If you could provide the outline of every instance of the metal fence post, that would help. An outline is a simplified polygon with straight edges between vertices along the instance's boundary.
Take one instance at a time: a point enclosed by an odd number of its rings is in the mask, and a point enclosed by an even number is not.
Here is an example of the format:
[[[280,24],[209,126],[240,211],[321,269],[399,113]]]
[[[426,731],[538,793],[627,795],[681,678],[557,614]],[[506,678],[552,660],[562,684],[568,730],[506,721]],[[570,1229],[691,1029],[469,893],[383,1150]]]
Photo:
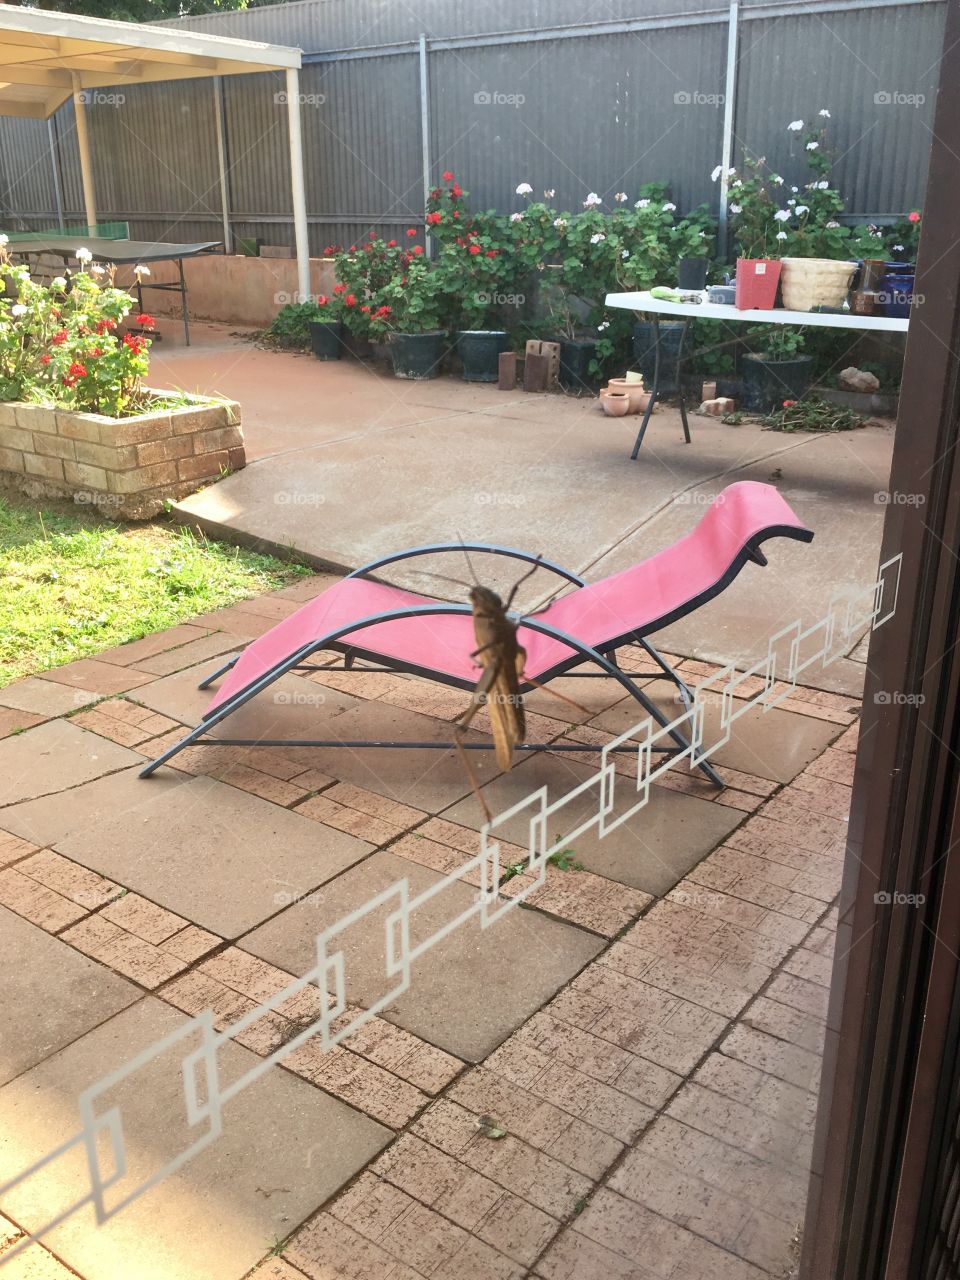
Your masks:
[[[213,79],[216,136],[218,166],[224,246],[225,253],[230,255],[233,251],[229,204],[229,189],[227,180],[225,115],[224,94],[222,77],[216,75]]]
[[[430,105],[429,100],[428,49],[426,35],[422,33],[419,37],[419,66],[420,110],[423,203],[426,208],[431,186]],[[425,232],[425,248],[427,256],[432,256],[432,239],[429,232]]]
[[[723,135],[721,152],[720,199],[719,209],[717,255],[722,259],[726,257],[728,244],[728,181],[727,172],[732,164],[738,65],[739,9],[738,0],[730,1],[724,96]]]
[[[50,160],[55,196],[58,224],[61,231],[65,228],[63,193],[61,181],[59,153],[57,136],[54,125],[54,117],[50,116],[47,120],[47,128]]]

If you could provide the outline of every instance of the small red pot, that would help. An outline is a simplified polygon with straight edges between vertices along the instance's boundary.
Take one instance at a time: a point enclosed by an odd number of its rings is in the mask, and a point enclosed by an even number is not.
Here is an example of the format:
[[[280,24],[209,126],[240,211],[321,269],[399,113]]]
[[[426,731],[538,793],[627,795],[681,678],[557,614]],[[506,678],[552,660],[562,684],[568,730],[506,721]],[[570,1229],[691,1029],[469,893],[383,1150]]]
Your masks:
[[[737,260],[735,305],[738,310],[760,309],[769,310],[774,308],[781,271],[781,264],[779,260],[763,259],[747,259],[741,258]]]

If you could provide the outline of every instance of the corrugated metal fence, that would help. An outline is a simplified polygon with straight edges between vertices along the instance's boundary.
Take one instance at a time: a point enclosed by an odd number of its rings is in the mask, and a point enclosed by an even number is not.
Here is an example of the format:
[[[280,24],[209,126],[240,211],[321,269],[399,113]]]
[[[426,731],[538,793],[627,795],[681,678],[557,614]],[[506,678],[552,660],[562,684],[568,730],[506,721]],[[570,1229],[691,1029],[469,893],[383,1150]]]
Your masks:
[[[803,3],[744,3],[740,6],[660,12],[671,0],[530,0],[422,0],[417,9],[385,0],[299,0],[295,3],[188,20],[191,29],[300,46],[306,53],[301,82],[308,210],[313,253],[329,243],[350,243],[371,229],[394,232],[422,216],[424,130],[428,136],[431,182],[450,167],[471,192],[475,207],[518,208],[517,183],[555,190],[558,207],[577,209],[588,192],[633,194],[642,182],[667,180],[681,209],[718,198],[709,174],[724,152],[724,96],[732,87],[731,140],[735,162],[745,149],[765,155],[794,183],[806,177],[802,150],[785,125],[827,107],[848,211],[860,219],[901,213],[922,200],[945,13],[945,0],[814,0]],[[224,123],[227,196],[231,233],[292,245],[291,204],[282,75],[267,74],[132,87],[88,106],[99,217],[129,220],[134,237],[181,240],[222,237],[222,203],[216,132],[218,111]],[[72,104],[49,122],[0,119],[0,219],[8,230],[84,221]],[[732,13],[739,43],[729,57]],[[422,64],[429,89],[421,96]]]

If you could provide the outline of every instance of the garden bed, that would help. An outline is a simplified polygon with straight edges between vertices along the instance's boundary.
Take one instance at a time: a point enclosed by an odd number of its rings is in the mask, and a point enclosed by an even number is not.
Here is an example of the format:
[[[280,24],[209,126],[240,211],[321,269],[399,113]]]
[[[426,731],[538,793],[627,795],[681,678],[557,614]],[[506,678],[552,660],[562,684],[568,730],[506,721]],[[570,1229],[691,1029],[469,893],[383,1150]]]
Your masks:
[[[68,495],[118,518],[138,520],[155,517],[167,504],[245,465],[239,406],[233,402],[145,390],[146,401],[157,407],[132,417],[118,418],[23,402],[0,402],[0,476],[7,486],[32,497]]]

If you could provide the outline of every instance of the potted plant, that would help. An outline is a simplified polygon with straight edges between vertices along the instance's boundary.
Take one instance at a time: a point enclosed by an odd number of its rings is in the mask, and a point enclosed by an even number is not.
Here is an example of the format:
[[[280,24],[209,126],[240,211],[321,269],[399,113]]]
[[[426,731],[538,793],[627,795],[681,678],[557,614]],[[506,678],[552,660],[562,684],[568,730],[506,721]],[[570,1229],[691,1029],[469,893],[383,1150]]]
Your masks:
[[[319,295],[311,305],[313,310],[306,316],[306,326],[309,336],[311,349],[315,357],[324,361],[340,359],[342,348],[343,320],[344,314],[357,307],[357,298],[346,290],[346,286],[339,282],[334,285],[332,296]]]
[[[849,244],[851,232],[838,221],[843,211],[843,200],[830,179],[834,159],[827,145],[827,130],[825,124],[804,129],[804,121],[796,120],[788,128],[801,139],[811,178],[804,187],[785,202],[786,217],[782,229],[788,234],[783,247],[781,285],[784,308],[808,312],[820,308],[841,308],[845,301],[858,265],[850,256]],[[822,109],[819,116],[824,120],[831,118],[828,110]]]
[[[676,223],[672,229],[671,240],[677,259],[677,287],[683,290],[701,291],[705,289],[713,241],[711,232],[709,216],[705,210],[693,213]]]
[[[741,364],[743,407],[751,412],[768,413],[785,399],[798,400],[805,394],[812,382],[813,357],[803,354],[804,340],[803,330],[794,326],[776,325],[761,325],[749,330],[747,337],[762,344],[759,351],[744,354]]]
[[[447,334],[451,305],[445,289],[442,275],[418,255],[411,260],[403,274],[394,276],[380,292],[377,305],[370,308],[369,319],[371,333],[388,335],[394,374],[398,378],[426,379],[438,376],[447,347]]]
[[[334,262],[337,281],[344,286],[345,292],[356,298],[356,305],[342,310],[343,329],[342,338],[343,351],[358,360],[368,360],[376,354],[374,342],[383,335],[371,322],[371,316],[382,303],[381,293],[396,277],[404,274],[412,261],[424,253],[423,246],[416,242],[419,232],[410,226],[400,238],[383,239],[371,231],[362,244],[334,250]]]
[[[712,175],[714,181],[722,177],[730,197],[728,208],[734,223],[738,254],[735,285],[736,289],[735,305],[739,309],[772,309],[775,305],[781,270],[779,259],[780,244],[788,238],[781,223],[789,218],[789,211],[780,210],[768,187],[782,187],[784,179],[778,174],[765,175],[763,158],[746,153],[744,160],[745,172],[742,176],[733,167],[724,171],[721,165],[716,166]]]
[[[443,173],[443,184],[432,189],[428,196],[426,218],[427,229],[440,246],[436,269],[440,287],[450,298],[451,327],[457,330],[457,347],[465,380],[490,382],[498,379],[499,355],[510,347],[509,333],[497,323],[504,308],[523,300],[517,287],[517,267],[507,219],[493,211],[471,214],[466,193],[450,169]]]

